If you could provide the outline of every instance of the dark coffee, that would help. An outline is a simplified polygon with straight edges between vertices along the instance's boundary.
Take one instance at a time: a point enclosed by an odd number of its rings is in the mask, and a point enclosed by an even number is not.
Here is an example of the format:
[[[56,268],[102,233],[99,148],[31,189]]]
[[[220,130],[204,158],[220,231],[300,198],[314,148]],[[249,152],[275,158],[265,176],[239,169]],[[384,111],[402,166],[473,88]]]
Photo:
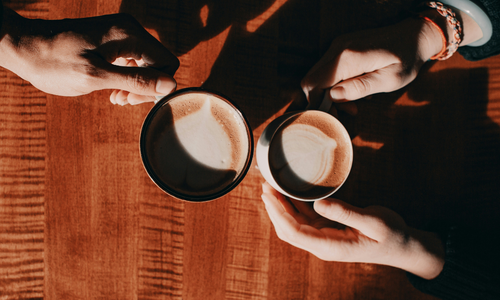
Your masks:
[[[249,160],[250,149],[249,131],[244,120],[236,109],[227,102],[215,95],[201,91],[195,91],[181,94],[166,102],[156,112],[148,127],[145,137],[144,144],[147,162],[156,178],[157,184],[164,185],[178,197],[197,198],[216,194],[224,190],[235,181],[245,168]]]
[[[291,195],[305,199],[311,199],[320,198],[329,194],[343,184],[349,174],[352,163],[352,148],[349,136],[342,124],[329,114],[318,111],[306,111],[287,120],[278,130],[274,136],[269,148],[269,162],[272,175],[278,185]]]

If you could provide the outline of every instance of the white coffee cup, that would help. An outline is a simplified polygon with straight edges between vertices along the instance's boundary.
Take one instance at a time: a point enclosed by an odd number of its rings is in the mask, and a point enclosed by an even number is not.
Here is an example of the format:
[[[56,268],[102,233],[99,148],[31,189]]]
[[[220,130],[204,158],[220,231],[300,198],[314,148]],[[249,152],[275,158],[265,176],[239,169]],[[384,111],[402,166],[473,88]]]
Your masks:
[[[334,117],[326,112],[315,110],[309,110],[284,114],[272,121],[264,130],[257,143],[256,152],[257,165],[264,179],[275,189],[284,195],[297,200],[306,201],[314,201],[326,198],[335,193],[343,184],[346,180],[352,167],[353,155],[352,144],[348,133],[344,126]],[[319,157],[302,153],[303,157],[289,150],[291,160],[287,162],[286,171],[276,171],[273,165],[281,165],[288,159],[286,147],[291,148],[289,146],[299,148],[318,148],[323,157],[327,157],[331,154],[331,158],[325,159],[329,166],[318,164]],[[336,131],[335,141],[331,141],[324,137],[314,129],[310,129],[298,120],[314,120],[320,118],[324,128],[325,121]],[[329,176],[336,179],[331,181],[332,185],[316,187],[314,182],[310,182],[312,178],[326,182]],[[284,178],[291,175],[280,176],[284,174],[292,174],[294,160],[296,165],[306,166],[304,169],[300,167],[293,171],[292,179],[288,179],[288,187]],[[337,150],[342,152],[343,161],[337,164],[335,154]],[[283,158],[276,157],[276,149],[282,147]],[[342,166],[341,174],[336,175],[335,166]],[[304,192],[297,191],[301,187],[307,188]],[[309,195],[307,189],[308,185],[312,186]],[[324,172],[324,168],[334,173],[332,177],[332,173]],[[293,131],[292,125],[301,130]],[[320,179],[323,174],[326,179]],[[320,167],[315,171],[314,166]],[[308,129],[303,132],[302,128]],[[300,171],[307,173],[303,175]],[[277,143],[282,143],[280,147]],[[291,191],[296,187],[296,191]],[[343,147],[338,149],[334,147]]]

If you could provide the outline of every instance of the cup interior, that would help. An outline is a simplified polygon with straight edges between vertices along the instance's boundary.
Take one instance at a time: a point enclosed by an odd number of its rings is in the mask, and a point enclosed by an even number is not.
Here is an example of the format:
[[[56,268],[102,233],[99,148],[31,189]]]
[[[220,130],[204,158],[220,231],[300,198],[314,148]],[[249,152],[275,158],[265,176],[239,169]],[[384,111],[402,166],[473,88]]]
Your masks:
[[[337,191],[346,180],[351,170],[353,158],[353,151],[350,137],[344,126],[334,117],[324,112],[311,110],[295,114],[283,121],[275,130],[269,144],[267,157],[270,174],[276,185],[289,196],[295,199],[305,201],[312,201],[328,197]]]
[[[228,193],[238,185],[244,178],[250,166],[253,155],[253,135],[248,122],[240,110],[227,98],[218,93],[199,88],[190,88],[178,91],[161,99],[151,110],[144,121],[141,132],[140,143],[142,162],[149,176],[156,185],[165,192],[179,199],[194,202],[202,202],[216,199]]]

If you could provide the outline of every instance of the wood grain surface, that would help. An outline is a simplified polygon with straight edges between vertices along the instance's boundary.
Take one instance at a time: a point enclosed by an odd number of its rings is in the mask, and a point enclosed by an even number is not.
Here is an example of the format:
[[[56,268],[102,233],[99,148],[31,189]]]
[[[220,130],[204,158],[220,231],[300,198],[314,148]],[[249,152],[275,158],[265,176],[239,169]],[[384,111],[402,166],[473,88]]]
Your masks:
[[[200,204],[186,203],[166,195],[151,182],[143,168],[139,152],[139,135],[142,123],[152,104],[120,107],[109,103],[109,91],[99,91],[82,97],[66,98],[44,94],[9,71],[0,69],[0,299],[354,299],[435,299],[414,289],[403,271],[379,265],[325,262],[278,239],[260,199],[262,178],[254,163],[244,181],[229,194],[217,200]],[[351,175],[336,196],[358,206],[376,204],[389,207],[403,216],[409,225],[420,228],[433,221],[462,222],[486,222],[499,216],[500,175],[500,56],[470,63],[457,54],[447,61],[426,64],[417,79],[406,88],[389,94],[379,94],[357,102],[357,116],[340,113],[339,118],[346,126],[353,140],[355,159]],[[309,0],[141,0],[23,0],[3,2],[26,17],[55,19],[84,17],[121,12],[132,14],[181,60],[181,66],[175,77],[179,88],[201,86],[219,91],[235,101],[250,121],[256,140],[271,120],[285,111],[298,94],[300,80],[326,50],[334,38],[344,33],[383,26],[397,21],[408,2],[403,0],[345,1]]]

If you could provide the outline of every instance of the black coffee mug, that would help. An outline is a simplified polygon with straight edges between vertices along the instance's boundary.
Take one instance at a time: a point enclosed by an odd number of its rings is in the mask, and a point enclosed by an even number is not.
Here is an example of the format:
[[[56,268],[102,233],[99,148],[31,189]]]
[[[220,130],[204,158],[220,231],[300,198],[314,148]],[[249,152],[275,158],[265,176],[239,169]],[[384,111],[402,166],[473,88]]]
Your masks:
[[[200,88],[187,88],[175,92],[160,99],[147,115],[142,127],[140,139],[140,148],[143,165],[152,181],[163,191],[179,199],[194,202],[204,202],[219,198],[233,190],[244,178],[251,164],[254,146],[253,135],[249,123],[241,111],[226,97],[216,92]]]

